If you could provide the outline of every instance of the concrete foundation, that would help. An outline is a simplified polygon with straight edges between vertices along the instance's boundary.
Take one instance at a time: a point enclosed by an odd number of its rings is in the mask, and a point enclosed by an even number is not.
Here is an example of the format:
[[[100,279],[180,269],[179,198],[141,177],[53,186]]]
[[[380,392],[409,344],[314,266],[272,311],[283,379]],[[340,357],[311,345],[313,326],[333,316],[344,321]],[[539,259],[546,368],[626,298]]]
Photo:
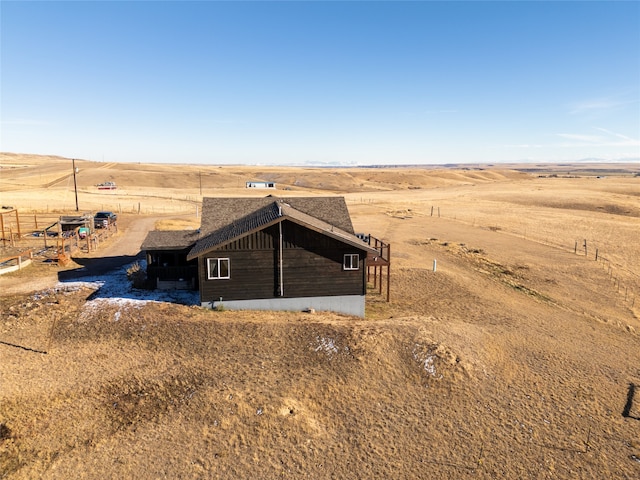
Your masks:
[[[319,311],[329,311],[361,317],[365,316],[365,295],[351,295],[346,296],[305,297],[297,298],[278,298],[247,300],[238,300],[206,302],[201,303],[201,307],[211,308],[215,308],[222,304],[224,309],[235,310],[262,310],[285,311],[302,311],[310,308]]]

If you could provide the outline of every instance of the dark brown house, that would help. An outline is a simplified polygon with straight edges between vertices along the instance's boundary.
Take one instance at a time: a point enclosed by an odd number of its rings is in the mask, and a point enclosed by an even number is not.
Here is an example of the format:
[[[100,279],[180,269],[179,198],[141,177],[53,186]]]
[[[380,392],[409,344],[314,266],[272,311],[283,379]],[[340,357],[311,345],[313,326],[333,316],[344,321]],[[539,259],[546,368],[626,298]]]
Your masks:
[[[209,307],[223,306],[230,309],[297,310],[311,308],[364,316],[367,257],[376,257],[380,253],[355,235],[344,197],[320,197],[278,198],[269,196],[261,198],[203,198],[201,229],[197,232],[150,232],[142,247],[148,253],[148,278],[162,289],[163,282],[179,282],[199,289],[201,305]]]

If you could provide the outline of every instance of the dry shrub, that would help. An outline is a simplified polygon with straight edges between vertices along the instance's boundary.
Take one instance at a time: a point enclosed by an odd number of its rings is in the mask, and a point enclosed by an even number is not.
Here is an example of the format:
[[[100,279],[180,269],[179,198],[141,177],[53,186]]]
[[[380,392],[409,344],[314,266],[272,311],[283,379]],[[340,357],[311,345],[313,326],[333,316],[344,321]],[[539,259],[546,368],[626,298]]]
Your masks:
[[[127,269],[127,278],[131,281],[134,288],[142,289],[146,287],[146,274],[138,262],[136,262]]]

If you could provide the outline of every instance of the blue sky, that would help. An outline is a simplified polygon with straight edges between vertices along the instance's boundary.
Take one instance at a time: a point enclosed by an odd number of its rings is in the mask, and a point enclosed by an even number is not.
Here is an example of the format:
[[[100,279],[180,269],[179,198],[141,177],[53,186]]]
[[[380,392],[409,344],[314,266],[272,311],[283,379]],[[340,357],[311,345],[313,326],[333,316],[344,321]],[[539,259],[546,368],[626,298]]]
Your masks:
[[[3,0],[0,4],[1,76],[0,94],[0,151],[59,155],[98,161],[224,164],[414,164],[578,161],[587,158],[640,162],[640,2],[479,2],[301,2],[143,2],[15,2]]]

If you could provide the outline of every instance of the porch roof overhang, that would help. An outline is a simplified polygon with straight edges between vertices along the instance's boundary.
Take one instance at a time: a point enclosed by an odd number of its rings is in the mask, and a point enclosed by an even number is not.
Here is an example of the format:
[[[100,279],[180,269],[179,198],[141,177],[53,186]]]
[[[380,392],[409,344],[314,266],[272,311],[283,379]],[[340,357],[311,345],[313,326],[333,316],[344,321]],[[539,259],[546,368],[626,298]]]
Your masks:
[[[140,248],[144,251],[161,251],[184,250],[192,248],[199,236],[199,232],[195,230],[164,231],[153,230],[148,233]]]

